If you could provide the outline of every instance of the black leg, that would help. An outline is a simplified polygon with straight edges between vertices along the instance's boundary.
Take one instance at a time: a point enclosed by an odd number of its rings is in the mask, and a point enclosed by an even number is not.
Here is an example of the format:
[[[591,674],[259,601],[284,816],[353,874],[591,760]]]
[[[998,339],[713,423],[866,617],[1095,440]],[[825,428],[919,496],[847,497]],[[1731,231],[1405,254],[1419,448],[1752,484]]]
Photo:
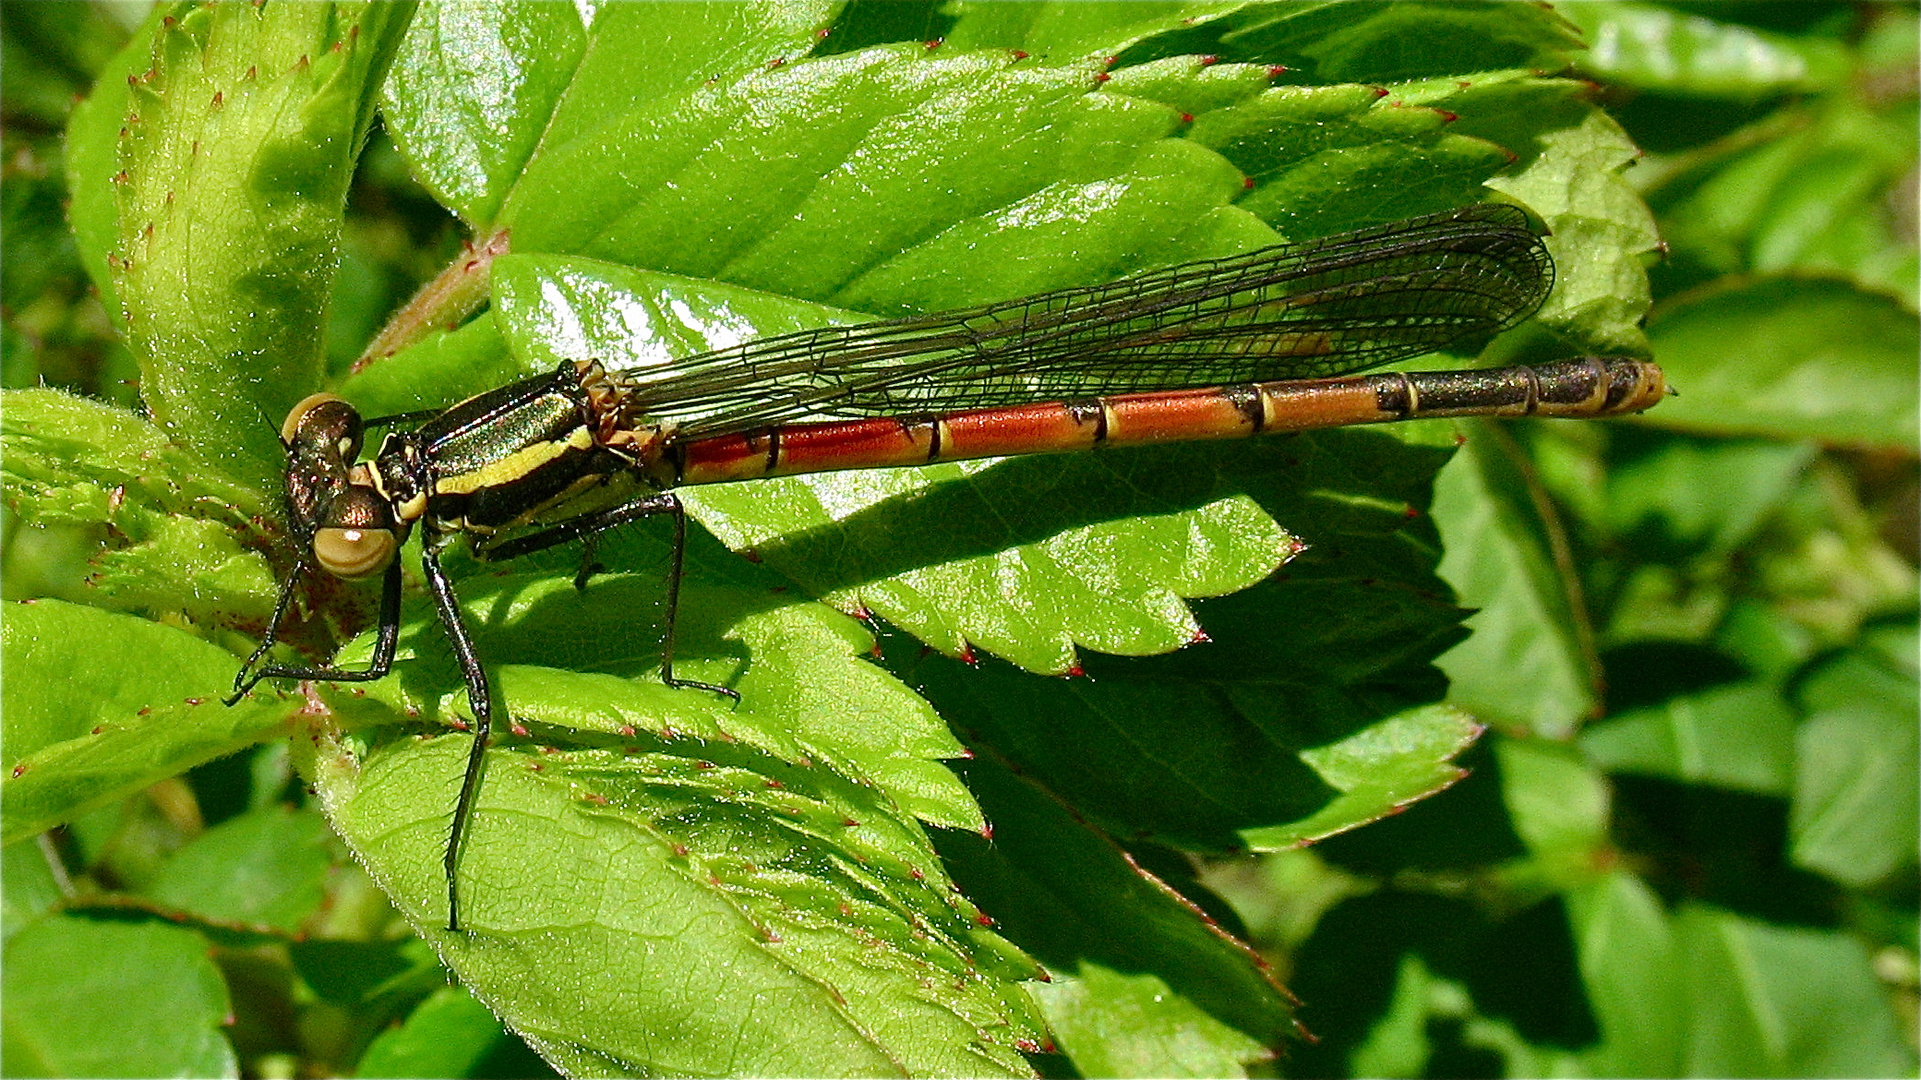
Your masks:
[[[426,581],[464,677],[475,726],[471,747],[449,834],[443,862],[448,893],[448,931],[459,931],[457,880],[458,856],[479,787],[491,725],[491,696],[486,676],[460,612],[458,601],[428,537],[423,537],[422,563]]]
[[[597,568],[592,561],[592,539],[606,530],[652,515],[669,514],[673,520],[662,660],[662,680],[671,687],[706,690],[740,701],[738,692],[722,686],[675,678],[672,673],[674,636],[684,558],[686,518],[682,503],[671,493],[656,493],[592,514],[584,515],[497,545],[476,548],[476,555],[486,561],[510,559],[578,539],[588,540],[588,548],[575,582],[578,589]],[[459,931],[457,877],[458,856],[479,789],[491,725],[491,697],[486,677],[460,613],[458,601],[434,551],[433,537],[423,537],[423,567],[427,582],[465,678],[476,725],[472,747],[455,810],[444,859],[449,902],[449,931]]]
[[[263,679],[278,678],[340,682],[362,682],[380,679],[390,672],[397,642],[402,577],[400,564],[396,561],[389,566],[385,574],[375,650],[369,666],[365,671],[352,671],[329,667],[307,667],[283,665],[268,665],[249,675],[249,671],[275,643],[300,575],[307,568],[304,560],[297,564],[279,598],[262,643],[247,660],[236,675],[233,693],[225,702],[231,706]]]
[[[307,564],[304,560],[297,560],[277,598],[275,607],[260,644],[243,663],[236,675],[233,686],[233,692],[223,703],[231,707],[252,688],[263,676],[257,674],[249,681],[248,673],[277,643],[278,633]]]
[[[600,511],[569,519],[527,535],[513,538],[502,543],[476,549],[477,557],[487,561],[507,560],[560,545],[576,539],[589,538],[613,528],[650,516],[669,513],[684,518],[684,511],[677,497],[671,493],[655,493]]]
[[[683,576],[684,553],[686,533],[686,514],[678,498],[673,498],[673,529],[667,590],[661,674],[663,682],[671,687],[698,689],[719,693],[739,703],[741,694],[729,688],[697,681],[677,679],[672,675],[672,667],[681,581]]]
[[[591,533],[583,538],[580,563],[573,582],[577,592],[584,592],[592,576],[603,571],[605,567],[595,559],[599,534]]]
[[[724,695],[738,702],[741,696],[731,688],[673,677],[672,670],[679,594],[684,562],[686,515],[680,500],[670,491],[640,497],[630,502],[563,522],[543,530],[476,552],[484,560],[505,560],[548,548],[579,538],[589,539],[609,529],[649,516],[668,513],[673,519],[661,669],[662,681],[671,687],[704,690]],[[585,560],[574,582],[579,589],[597,568]]]

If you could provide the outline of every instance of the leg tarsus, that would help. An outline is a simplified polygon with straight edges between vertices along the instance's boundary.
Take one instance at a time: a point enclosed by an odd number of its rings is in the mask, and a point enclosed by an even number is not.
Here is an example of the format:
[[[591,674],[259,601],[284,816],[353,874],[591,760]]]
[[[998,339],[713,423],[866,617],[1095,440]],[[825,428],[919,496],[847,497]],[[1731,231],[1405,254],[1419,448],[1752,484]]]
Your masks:
[[[673,523],[662,654],[661,679],[668,687],[676,689],[697,689],[721,694],[739,703],[742,696],[733,689],[699,681],[676,678],[673,673],[673,663],[680,590],[683,575],[686,532],[686,515],[683,505],[669,493],[672,505],[665,511],[672,515]]]
[[[581,560],[573,581],[575,591],[584,593],[591,578],[606,569],[604,565],[595,559],[598,542],[599,533],[589,533],[583,538]]]
[[[669,688],[699,690],[711,692],[730,698],[737,705],[742,699],[741,693],[728,687],[694,680],[663,677],[663,681]]]
[[[262,643],[247,660],[236,675],[233,693],[224,700],[228,706],[235,704],[263,679],[284,678],[338,682],[362,682],[378,680],[390,673],[397,643],[402,575],[398,560],[389,565],[384,579],[375,650],[367,670],[353,671],[330,667],[309,667],[286,665],[267,665],[249,675],[249,669],[265,655],[277,641],[278,631],[289,606],[294,584],[305,565],[304,561],[296,564],[295,571],[279,600]]]

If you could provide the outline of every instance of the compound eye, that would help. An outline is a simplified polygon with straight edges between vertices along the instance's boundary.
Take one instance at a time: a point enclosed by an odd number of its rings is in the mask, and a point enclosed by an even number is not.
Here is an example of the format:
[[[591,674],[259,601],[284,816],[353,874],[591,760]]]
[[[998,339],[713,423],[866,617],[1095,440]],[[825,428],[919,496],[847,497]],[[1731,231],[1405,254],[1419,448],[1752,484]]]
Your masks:
[[[313,540],[314,557],[323,569],[337,577],[350,581],[371,577],[385,570],[394,557],[398,544],[398,537],[392,529],[335,526],[316,529]]]
[[[343,461],[351,461],[359,452],[361,444],[361,422],[357,410],[343,399],[334,394],[322,392],[311,395],[296,404],[283,422],[281,437],[284,445],[293,446],[298,438],[316,436],[333,441],[335,450]]]

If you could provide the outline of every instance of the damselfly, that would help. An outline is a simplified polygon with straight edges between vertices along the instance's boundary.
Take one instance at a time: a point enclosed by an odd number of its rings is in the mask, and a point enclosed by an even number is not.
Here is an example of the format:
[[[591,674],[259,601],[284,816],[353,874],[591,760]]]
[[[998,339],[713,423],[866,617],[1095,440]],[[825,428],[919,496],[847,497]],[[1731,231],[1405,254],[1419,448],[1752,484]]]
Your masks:
[[[1425,417],[1477,415],[1612,416],[1648,409],[1667,391],[1659,368],[1642,360],[1592,358],[1496,370],[1341,376],[1504,330],[1536,310],[1552,286],[1553,263],[1521,211],[1508,205],[1479,205],[1414,220],[977,308],[778,336],[644,370],[612,370],[587,357],[459,403],[435,415],[366,421],[342,398],[317,393],[286,417],[288,525],[300,548],[261,644],[236,675],[234,701],[265,677],[367,682],[391,671],[400,621],[400,543],[419,526],[424,578],[461,669],[474,719],[473,740],[444,855],[450,930],[460,929],[456,868],[496,710],[489,684],[439,554],[461,535],[480,559],[503,560],[580,539],[589,547],[575,584],[585,587],[595,534],[638,518],[666,514],[673,522],[660,677],[668,684],[738,697],[732,689],[675,678],[672,653],[686,527],[674,487],[779,475],[1135,444],[1232,437]],[[347,580],[385,576],[372,662],[362,671],[259,663],[275,642],[302,573],[314,568]],[[370,461],[358,461],[366,428],[393,426]]]

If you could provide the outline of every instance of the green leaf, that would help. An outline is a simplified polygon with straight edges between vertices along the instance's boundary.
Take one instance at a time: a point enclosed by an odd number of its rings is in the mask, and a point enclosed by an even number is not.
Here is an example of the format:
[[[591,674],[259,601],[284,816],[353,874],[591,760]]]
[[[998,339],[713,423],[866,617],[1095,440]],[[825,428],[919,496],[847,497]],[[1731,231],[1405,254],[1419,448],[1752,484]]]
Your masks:
[[[677,673],[735,687],[744,695],[740,705],[730,708],[712,694],[669,690],[658,680],[659,632],[636,629],[636,617],[662,610],[665,583],[657,568],[652,574],[602,574],[582,594],[561,576],[507,576],[472,579],[458,587],[477,647],[493,673],[497,697],[515,717],[583,733],[625,735],[631,730],[740,743],[792,761],[817,760],[878,785],[911,814],[942,825],[976,828],[981,820],[969,794],[939,761],[963,752],[925,702],[861,657],[872,638],[852,621],[817,605],[797,604],[760,589],[706,588],[697,580],[684,585],[676,638]],[[462,676],[449,655],[437,617],[424,605],[406,612],[394,677],[367,689],[365,696],[405,715],[447,721],[470,716]],[[343,664],[357,667],[371,642],[366,638],[342,655]],[[349,698],[339,705],[351,714],[366,711]],[[375,718],[392,723],[392,713],[375,713]]]
[[[72,819],[80,813],[266,737],[285,722],[289,707],[260,695],[229,709],[221,704],[238,663],[232,654],[172,627],[87,607],[50,600],[7,606],[0,631],[8,677],[4,685],[5,746],[10,774],[1,782],[6,844]]]
[[[559,363],[591,355],[610,367],[632,370],[643,383],[655,371],[669,372],[672,359],[757,338],[830,325],[868,321],[856,313],[736,287],[634,269],[607,261],[544,255],[508,255],[497,260],[493,272],[494,326],[524,374],[550,371]]]
[[[1303,535],[1311,546],[1272,581],[1207,604],[1201,612],[1207,638],[1176,655],[1134,662],[1086,656],[1086,680],[1042,678],[988,665],[975,672],[943,661],[919,665],[912,674],[938,708],[973,741],[992,745],[1104,828],[1123,836],[1151,835],[1201,849],[1290,846],[1374,819],[1459,777],[1449,759],[1473,739],[1474,725],[1453,710],[1408,710],[1441,697],[1443,685],[1430,660],[1458,637],[1458,615],[1435,576],[1432,526],[1422,514],[1428,478],[1446,451],[1404,445],[1375,433],[1346,432],[1235,447],[1180,447],[1156,458],[1187,464],[1140,474],[1130,487],[1217,471],[1224,482]]]
[[[1794,718],[1774,687],[1748,680],[1672,697],[1658,704],[1618,714],[1585,729],[1579,737],[1581,748],[1607,770],[1713,784],[1738,790],[1785,795],[1792,787],[1795,738]]]
[[[348,182],[373,112],[373,95],[412,9],[408,5],[317,4],[252,8],[176,6],[150,22],[129,50],[147,49],[147,68],[128,82],[108,81],[96,89],[101,101],[80,115],[89,148],[103,145],[106,130],[119,129],[111,162],[97,152],[75,157],[72,184],[94,201],[110,191],[116,209],[112,236],[82,234],[83,242],[108,246],[86,254],[108,264],[125,329],[142,364],[142,394],[162,430],[256,487],[267,487],[284,455],[274,436],[280,416],[318,381],[322,361],[321,336]],[[105,214],[98,201],[85,214],[97,226]]]
[[[231,1017],[227,988],[208,954],[209,943],[196,932],[156,923],[111,923],[66,916],[46,919],[20,931],[6,945],[4,957],[4,1051],[9,1075],[76,1076],[177,1076],[238,1077],[239,1065],[221,1027]]]
[[[10,939],[15,933],[54,912],[65,899],[62,892],[63,878],[56,875],[55,860],[51,859],[49,846],[42,844],[16,844],[0,850],[0,874],[4,874],[8,886],[0,895],[0,943]]]
[[[1649,344],[1641,328],[1651,294],[1643,259],[1662,244],[1652,216],[1623,173],[1641,152],[1610,115],[1593,107],[1581,86],[1560,79],[1538,88],[1525,83],[1491,85],[1488,92],[1502,107],[1485,106],[1463,114],[1462,134],[1480,134],[1525,155],[1513,170],[1488,182],[1488,188],[1520,201],[1542,216],[1551,233],[1547,246],[1556,263],[1556,287],[1535,318],[1559,338],[1546,346],[1549,355],[1564,356],[1570,342],[1581,351],[1649,356]]]
[[[1780,927],[1689,902],[1670,917],[1644,881],[1616,871],[1570,892],[1567,917],[1579,947],[1579,969],[1598,1030],[1572,1040],[1528,1031],[1519,1002],[1491,1000],[1486,991],[1514,994],[1518,973],[1491,983],[1476,977],[1496,960],[1482,956],[1467,968],[1439,941],[1402,941],[1403,928],[1388,923],[1373,930],[1401,948],[1391,1006],[1354,1062],[1405,1075],[1431,1072],[1465,1049],[1493,1053],[1510,1068],[1536,1074],[1608,1076],[1689,1075],[1795,1076],[1904,1075],[1914,1070],[1914,1052],[1896,1033],[1894,1012],[1861,944],[1846,932]],[[1560,1011],[1568,1006],[1529,1001],[1535,1010]],[[1365,988],[1387,1007],[1387,987]],[[1380,957],[1357,956],[1351,962],[1378,966]],[[1369,912],[1381,923],[1391,910]],[[1837,1009],[1851,1022],[1834,1024]],[[1515,958],[1538,966],[1541,957]]]
[[[1916,716],[1921,703],[1916,684],[1912,633],[1888,636],[1892,648],[1880,655],[1866,649],[1851,650],[1824,663],[1798,685],[1798,698],[1808,714],[1797,734],[1797,763],[1791,829],[1793,862],[1855,887],[1865,887],[1915,864],[1917,843],[1917,775],[1913,765],[1918,748]]]
[[[943,309],[1086,282],[1203,253],[1190,244],[1171,245],[1183,226],[1221,210],[1242,188],[1242,177],[1226,161],[1172,135],[1181,119],[1167,106],[1102,92],[1088,63],[1055,68],[1020,62],[1004,52],[949,55],[909,45],[784,65],[610,117],[592,136],[559,146],[532,163],[503,212],[519,250],[576,253],[723,281],[878,313]],[[942,117],[943,138],[917,136],[929,115]],[[582,198],[582,177],[597,181]]]
[[[1912,233],[1885,212],[1898,194],[1917,151],[1915,95],[1878,92],[1882,72],[1904,72],[1916,64],[1915,14],[1890,11],[1877,30],[1886,46],[1875,59],[1857,58],[1855,72],[1841,91],[1782,108],[1718,139],[1653,161],[1640,180],[1663,219],[1663,231],[1677,255],[1662,275],[1685,287],[1708,282],[1709,275],[1751,273],[1840,277],[1914,308],[1918,259]]]
[[[380,363],[367,366],[344,381],[339,392],[371,417],[440,410],[465,399],[532,374],[508,349],[495,319],[482,317],[448,333],[431,335]]]
[[[7,98],[11,114],[57,128],[87,86],[86,80],[96,75],[110,60],[126,34],[125,27],[105,10],[85,5],[36,5],[22,8],[9,19],[9,33],[5,36],[6,66],[0,73],[0,91]]]
[[[777,46],[810,23],[798,10],[786,26],[760,30],[711,19],[702,29],[702,80],[640,84],[624,70],[617,102],[590,68],[597,57],[679,50],[681,14],[703,19],[703,9],[651,9],[645,18],[618,7],[603,14],[588,35],[620,34],[624,51],[592,47],[499,217],[513,226],[515,250],[581,253],[879,312],[933,309],[1100,280],[1125,270],[1254,246],[1272,235],[1227,202],[1243,190],[1244,171],[1264,187],[1274,167],[1250,160],[1237,169],[1201,150],[1212,115],[1243,102],[1257,110],[1230,124],[1238,147],[1289,146],[1344,116],[1355,126],[1297,169],[1335,196],[1296,200],[1264,194],[1256,212],[1291,217],[1311,235],[1395,217],[1378,196],[1402,190],[1410,170],[1421,171],[1427,210],[1464,201],[1509,158],[1479,137],[1447,137],[1443,115],[1360,87],[1304,86],[1254,97],[1266,69],[1176,59],[1179,47],[1128,57],[1109,78],[1077,61],[1054,67],[997,49],[969,53],[965,18],[955,26],[959,48],[887,47],[802,59]],[[1414,18],[1446,21],[1461,52],[1482,50],[1469,69],[1450,69],[1447,50],[1426,51],[1421,79],[1491,70],[1487,51],[1533,40],[1512,55],[1517,70],[1558,66],[1537,49],[1568,45],[1565,29],[1533,11],[1492,9],[1457,18],[1446,8],[1423,8]],[[561,74],[535,66],[504,86],[510,145],[519,146]],[[1241,25],[1194,19],[1212,33],[1245,33],[1238,47],[1250,53],[1329,31],[1319,20],[1296,21],[1281,34],[1271,14],[1255,10]],[[459,148],[500,135],[456,119],[414,134],[408,150],[429,174],[439,153],[467,162]],[[1434,188],[1430,172],[1388,160],[1428,142],[1470,153],[1458,188]],[[501,64],[516,48],[448,30],[437,47],[473,49],[478,67]],[[1362,28],[1345,44],[1351,59],[1387,46],[1407,13]],[[452,60],[410,52],[402,67],[424,66],[430,83]],[[1505,102],[1503,108],[1533,108],[1561,91],[1541,81],[1529,103]],[[942,117],[941,139],[913,135],[929,115]],[[1539,131],[1508,124],[1524,150]],[[1156,14],[1132,30],[1181,24]],[[1194,114],[1192,134],[1170,103]],[[1392,168],[1392,180],[1368,181],[1369,172]],[[1555,119],[1578,124],[1580,108]]]
[[[106,523],[125,528],[115,513],[129,502],[132,509],[214,513],[231,525],[264,511],[264,501],[251,489],[229,481],[192,452],[170,442],[154,425],[130,412],[54,390],[22,389],[4,391],[1,430],[7,450],[4,475],[10,507],[29,521]]]
[[[1681,961],[1676,931],[1660,900],[1644,880],[1619,870],[1568,893],[1569,923],[1580,948],[1580,969],[1586,994],[1605,1038],[1581,1055],[1582,1065],[1594,1076],[1681,1076],[1689,1042],[1690,988]]]
[[[1217,36],[1230,58],[1240,51],[1285,65],[1287,79],[1323,83],[1350,82],[1374,84],[1409,81],[1504,68],[1552,70],[1565,66],[1568,50],[1579,46],[1571,25],[1547,9],[1509,10],[1503,4],[1381,4],[1349,13],[1334,5],[1230,4],[1213,21],[1205,9],[1194,19],[1185,12],[1166,19],[1170,44],[1187,45],[1181,36],[1189,25],[1200,24],[1203,33]]]
[[[459,868],[468,938],[447,935],[440,855],[467,737],[418,741],[396,725],[406,716],[444,719],[465,707],[463,684],[427,611],[409,615],[394,676],[360,696],[329,695],[343,715],[374,727],[364,762],[346,745],[322,755],[320,789],[331,819],[399,905],[468,985],[557,1065],[596,1072],[650,1063],[670,1071],[721,1071],[719,1043],[670,1051],[635,1040],[662,1024],[713,1025],[716,1032],[741,1022],[685,973],[742,963],[782,1005],[777,1018],[754,1054],[773,1056],[787,1038],[800,1057],[732,1067],[766,1072],[812,1059],[814,1069],[901,1058],[1022,1071],[1008,1046],[1034,1037],[1016,981],[1034,969],[977,925],[973,908],[950,892],[913,815],[979,828],[980,814],[956,778],[931,760],[960,752],[923,703],[856,655],[867,636],[843,617],[748,590],[690,589],[679,632],[682,671],[736,684],[744,697],[737,710],[702,692],[669,690],[656,681],[657,638],[633,632],[634,613],[658,609],[659,579],[617,574],[598,577],[583,596],[562,577],[471,578],[460,589],[496,691],[515,721],[578,748],[559,752],[498,731]],[[614,1011],[570,981],[582,948],[601,956],[611,947],[624,970],[675,973],[644,977]],[[917,990],[923,963],[980,974],[923,1003]],[[681,936],[676,959],[650,958],[667,927]],[[845,1019],[816,980],[860,1007]],[[529,931],[539,924],[577,928],[558,937]],[[916,939],[908,924],[937,931],[932,939]],[[977,1028],[990,1042],[968,1051]],[[556,863],[556,842],[574,854]]]
[[[1799,278],[1766,278],[1691,294],[1659,311],[1651,327],[1659,358],[1680,395],[1649,414],[1650,422],[1702,433],[1816,439],[1849,446],[1915,449],[1921,442],[1921,407],[1911,361],[1921,346],[1921,331],[1912,312],[1890,299],[1834,281]]]
[[[320,793],[333,822],[465,984],[558,1067],[575,1076],[633,1073],[904,1072],[1028,1073],[1013,1044],[1035,1039],[1034,1023],[1011,976],[1012,951],[987,945],[972,907],[953,893],[923,839],[872,790],[847,782],[820,765],[786,765],[734,744],[637,736],[625,742],[578,739],[583,748],[549,753],[522,744],[494,748],[461,865],[470,931],[456,936],[433,927],[445,916],[439,869],[448,803],[467,753],[467,739],[405,740],[359,755],[349,743],[326,740],[316,761]]]
[[[355,1076],[365,1077],[461,1077],[474,1075],[473,1070],[505,1035],[498,1020],[463,987],[440,987],[414,1010],[401,1025],[378,1034],[360,1058]]]
[[[305,919],[319,909],[332,861],[324,821],[312,811],[294,812],[283,806],[275,806],[227,819],[194,839],[168,859],[145,891],[159,904],[217,923],[295,933]]]
[[[1242,836],[1251,850],[1278,851],[1340,833],[1385,818],[1458,782],[1465,773],[1453,760],[1470,747],[1483,731],[1469,716],[1447,706],[1431,705],[1390,717],[1332,745],[1304,752],[1301,757],[1338,794],[1310,816],[1282,827],[1243,830]]]
[[[1470,745],[1480,730],[1464,714],[1442,707],[1419,708],[1375,720],[1338,741],[1330,737],[1405,689],[1392,683],[1290,687],[1290,674],[1167,676],[1189,664],[1155,661],[1158,673],[1129,674],[1118,665],[1093,667],[1090,681],[1065,681],[1005,672],[990,665],[971,673],[932,663],[916,672],[927,693],[971,737],[990,744],[1095,824],[1120,836],[1148,836],[1180,846],[1205,850],[1284,850],[1377,820],[1460,779],[1452,758]],[[1288,696],[1278,688],[1335,706],[1324,713],[1297,714],[1281,705]]]
[[[1248,1064],[1278,1057],[1278,1051],[1255,1042],[1182,999],[1157,976],[1113,969],[1089,962],[1082,965],[1074,978],[1059,978],[1034,990],[1064,1050],[1071,1055],[1076,1068],[1111,1077],[1210,1077],[1247,1075]]]
[[[169,443],[153,425],[125,411],[52,390],[22,389],[0,395],[0,437],[6,448],[0,474],[9,507],[20,522],[38,527],[72,525],[103,526],[107,544],[93,553],[89,584],[96,603],[125,610],[181,612],[200,620],[261,623],[270,615],[276,590],[263,558],[243,548],[235,529],[263,510],[263,499],[251,490],[229,482],[191,452]]]
[[[1515,831],[1536,858],[1552,863],[1551,870],[1572,867],[1578,871],[1592,867],[1607,843],[1610,803],[1605,781],[1574,749],[1562,743],[1538,739],[1499,739],[1495,744],[1503,790],[1503,799]]]
[[[121,88],[148,68],[151,42],[168,13],[156,5],[136,30],[99,70],[95,88],[109,88],[72,103],[67,125],[64,162],[71,203],[68,214],[81,260],[109,312],[121,309],[113,288],[115,274],[106,257],[117,245],[117,196],[108,179],[118,171],[119,129],[124,123],[129,97]]]
[[[1272,1056],[1290,1032],[1290,1002],[1265,962],[1113,842],[1088,828],[1042,788],[983,758],[965,766],[969,781],[996,824],[992,838],[945,833],[939,840],[943,855],[965,888],[1010,936],[1049,967],[1052,982],[1033,991],[1062,1050],[1080,1070],[1093,1075],[1235,1075]]]
[[[977,646],[1033,671],[1066,673],[1078,666],[1077,647],[1126,656],[1162,653],[1192,642],[1201,628],[1182,598],[1226,594],[1253,584],[1285,562],[1296,540],[1218,467],[1221,455],[1178,451],[952,464],[846,480],[805,477],[696,494],[702,518],[728,545],[746,549],[838,608],[879,616],[950,655],[967,656]]]
[[[1570,594],[1571,558],[1558,520],[1543,517],[1551,511],[1521,445],[1493,423],[1473,423],[1462,451],[1442,470],[1436,482],[1434,516],[1447,547],[1438,570],[1472,612],[1465,624],[1473,633],[1437,660],[1450,679],[1449,699],[1480,718],[1552,738],[1565,738],[1599,708],[1596,684],[1599,664],[1584,610],[1577,609],[1578,594]]]
[[[180,611],[191,618],[220,623],[266,623],[277,591],[264,559],[244,548],[236,529],[263,510],[262,496],[208,468],[199,456],[172,444],[154,426],[132,413],[51,390],[7,390],[0,412],[0,439],[6,447],[0,478],[16,520],[34,527],[99,527],[105,542],[91,554],[88,601],[131,611]]]
[[[1433,1000],[1446,992],[1418,956],[1404,956],[1394,979],[1394,996],[1380,1019],[1367,1034],[1366,1040],[1356,1047],[1350,1060],[1353,1074],[1359,1076],[1414,1076],[1423,1074],[1433,1047],[1427,1033],[1432,1021],[1430,1013]]]
[[[1779,531],[1784,541],[1760,548],[1756,567],[1766,595],[1824,646],[1841,647],[1852,645],[1867,620],[1877,617],[1912,620],[1918,582],[1914,561],[1893,549],[1882,533],[1875,510],[1865,506],[1846,469],[1827,456],[1816,458],[1805,482],[1796,488],[1781,510]]]
[[[1749,544],[1797,490],[1817,451],[1811,444],[1742,440],[1664,437],[1651,439],[1628,436],[1614,440],[1602,522],[1613,535],[1641,537],[1648,550],[1723,557]],[[1703,490],[1719,493],[1713,500],[1690,495]]]
[[[426,5],[412,20],[381,97],[382,119],[418,179],[440,203],[457,212],[477,234],[484,234],[507,190],[535,148],[588,45],[587,13],[568,5],[495,3],[483,5]],[[635,73],[659,70],[651,63],[635,67]]]
[[[1582,68],[1609,83],[1689,97],[1746,99],[1766,95],[1835,89],[1847,76],[1850,60],[1840,43],[1813,37],[1793,37],[1692,12],[1684,12],[1648,3],[1585,3],[1566,5],[1560,12],[1583,28],[1590,47],[1580,58]]]
[[[1266,220],[1298,220],[1302,235],[1348,228],[1297,208],[1323,206],[1344,210],[1336,188],[1378,189],[1385,197],[1375,212],[1382,221],[1412,216],[1474,200],[1484,181],[1510,164],[1513,153],[1484,139],[1466,136],[1452,130],[1458,115],[1425,100],[1418,84],[1408,96],[1384,102],[1381,89],[1370,85],[1339,85],[1270,93],[1197,115],[1187,138],[1222,153],[1252,180],[1256,190],[1236,205]],[[1422,178],[1418,188],[1408,182],[1414,176]]]
[[[1899,1033],[1895,1015],[1866,950],[1853,937],[1837,932],[1775,926],[1699,905],[1687,905],[1675,916],[1678,961],[1687,978],[1690,1028],[1679,1075],[1862,1076],[1905,1076],[1916,1070],[1915,1051]]]
[[[610,113],[805,52],[827,21],[833,4],[774,4],[612,5],[595,11],[550,4],[429,5],[414,20],[383,96],[383,118],[424,185],[478,231],[484,231],[528,164],[543,152],[583,134]]]
[[[1512,1047],[1589,1045],[1598,1035],[1580,994],[1577,957],[1565,905],[1553,900],[1505,905],[1495,909],[1439,894],[1457,890],[1441,881],[1421,882],[1428,873],[1409,866],[1405,878],[1418,892],[1386,887],[1344,902],[1328,913],[1297,957],[1296,987],[1306,1001],[1326,1003],[1302,1014],[1324,1041],[1293,1056],[1295,1068],[1307,1075],[1354,1074],[1360,1064],[1350,1054],[1401,1067],[1426,1051],[1427,1062],[1402,1076],[1444,1071],[1451,1065],[1472,1061],[1484,1071],[1502,1067],[1487,1060],[1489,1050],[1506,1057]],[[1557,1070],[1524,1056],[1505,1064],[1549,1075]]]

